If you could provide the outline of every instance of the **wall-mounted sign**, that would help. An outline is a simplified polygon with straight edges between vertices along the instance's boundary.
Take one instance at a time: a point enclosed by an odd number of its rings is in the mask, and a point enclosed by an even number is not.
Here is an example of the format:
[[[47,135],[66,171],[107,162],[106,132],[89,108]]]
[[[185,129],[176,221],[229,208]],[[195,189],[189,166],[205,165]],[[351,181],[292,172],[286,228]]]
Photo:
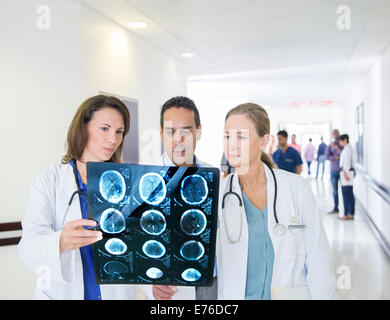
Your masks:
[[[334,104],[333,103],[332,101],[294,101],[289,103],[289,107],[294,108],[308,107],[309,108],[326,107],[330,107]]]

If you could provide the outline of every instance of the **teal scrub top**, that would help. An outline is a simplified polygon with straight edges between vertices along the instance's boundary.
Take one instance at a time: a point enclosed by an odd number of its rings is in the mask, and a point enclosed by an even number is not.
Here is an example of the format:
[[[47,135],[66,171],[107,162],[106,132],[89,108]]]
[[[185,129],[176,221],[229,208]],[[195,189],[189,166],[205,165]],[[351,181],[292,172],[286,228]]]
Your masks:
[[[273,270],[274,256],[274,249],[268,231],[267,211],[267,206],[262,211],[255,207],[244,193],[242,193],[248,226],[248,234],[249,232],[248,243],[247,274],[245,298],[247,300],[271,300],[271,283]]]

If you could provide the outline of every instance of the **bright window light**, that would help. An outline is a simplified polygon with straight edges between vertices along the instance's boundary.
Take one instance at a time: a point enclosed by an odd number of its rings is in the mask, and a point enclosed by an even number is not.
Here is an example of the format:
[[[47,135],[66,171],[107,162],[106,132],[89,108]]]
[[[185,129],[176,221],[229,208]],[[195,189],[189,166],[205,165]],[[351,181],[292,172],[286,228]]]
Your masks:
[[[129,23],[128,22],[128,26],[132,28],[142,29],[147,27],[149,25],[145,22],[139,21],[134,21]]]
[[[195,55],[193,53],[187,52],[188,53],[184,53],[180,56],[187,58],[193,57]]]

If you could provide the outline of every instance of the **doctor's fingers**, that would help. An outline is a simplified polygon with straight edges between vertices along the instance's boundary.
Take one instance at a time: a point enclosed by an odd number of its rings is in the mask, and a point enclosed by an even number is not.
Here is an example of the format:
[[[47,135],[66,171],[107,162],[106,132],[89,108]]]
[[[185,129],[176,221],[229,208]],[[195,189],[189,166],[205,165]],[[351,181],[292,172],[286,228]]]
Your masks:
[[[81,228],[82,229],[70,230],[66,230],[66,236],[71,237],[76,237],[83,238],[81,237],[88,238],[102,238],[103,235],[101,231],[96,231],[83,229]]]
[[[78,249],[78,248],[86,246],[94,243],[100,240],[99,238],[93,238],[77,237],[73,237],[67,242],[67,246],[66,246],[68,250]]]
[[[97,225],[97,222],[93,220],[87,219],[80,219],[76,220],[70,221],[65,224],[64,229],[75,229],[79,228],[83,226],[88,226],[93,227]]]
[[[156,299],[166,300],[170,300],[173,295],[177,292],[177,288],[174,286],[170,286],[154,285],[153,288],[153,294]]]
[[[102,239],[102,235],[100,231],[80,230],[69,230],[65,229],[61,231],[60,242],[60,253],[64,250],[72,250],[95,242]]]

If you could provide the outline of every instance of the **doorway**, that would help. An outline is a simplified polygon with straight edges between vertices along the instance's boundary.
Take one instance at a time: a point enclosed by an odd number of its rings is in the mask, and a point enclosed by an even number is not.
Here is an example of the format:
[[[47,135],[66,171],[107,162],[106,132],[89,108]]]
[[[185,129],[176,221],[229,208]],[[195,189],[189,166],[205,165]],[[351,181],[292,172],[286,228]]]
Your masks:
[[[280,127],[288,132],[289,136],[289,143],[291,143],[291,137],[294,133],[296,136],[296,143],[301,146],[302,153],[301,154],[303,165],[302,176],[310,178],[308,175],[308,168],[304,156],[305,147],[308,145],[310,137],[311,139],[316,151],[315,155],[315,159],[317,159],[317,153],[318,147],[321,142],[321,136],[324,142],[328,145],[330,142],[330,123],[283,123]],[[313,161],[311,165],[311,177],[315,177],[317,168],[317,161]],[[329,164],[325,160],[325,176],[329,176]]]

